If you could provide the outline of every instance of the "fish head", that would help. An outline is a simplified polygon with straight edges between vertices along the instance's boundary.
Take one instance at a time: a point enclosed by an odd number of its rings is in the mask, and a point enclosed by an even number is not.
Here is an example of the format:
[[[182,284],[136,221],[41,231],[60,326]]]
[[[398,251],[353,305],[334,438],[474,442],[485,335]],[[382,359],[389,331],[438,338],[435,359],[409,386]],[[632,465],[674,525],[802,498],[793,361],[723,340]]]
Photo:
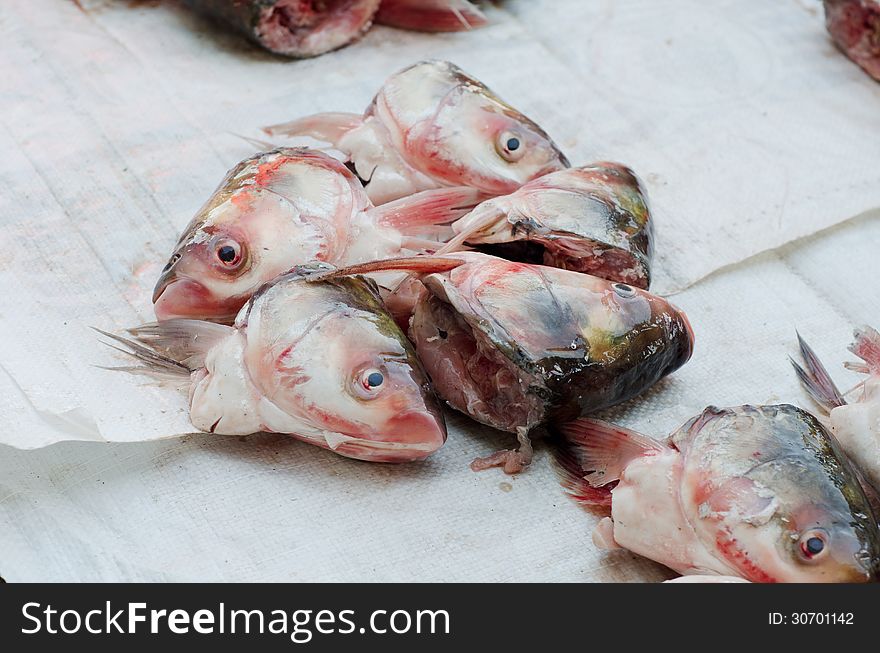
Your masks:
[[[264,282],[287,269],[287,264],[272,254],[277,248],[277,240],[273,241],[270,230],[273,226],[279,229],[276,234],[285,233],[283,221],[286,207],[280,206],[277,198],[253,191],[238,194],[214,207],[204,216],[199,216],[183,235],[157,281],[153,297],[154,309],[159,319],[186,318],[229,321],[245,303],[252,292]]]
[[[354,185],[352,175],[340,162],[322,154],[301,148],[263,153],[244,161],[232,171],[183,232],[155,287],[153,298],[155,312],[159,319],[184,318],[230,321],[258,287],[297,264],[334,259],[344,246],[351,214],[367,207],[368,201],[363,191]]]
[[[685,505],[692,505],[696,529],[715,550],[720,559],[748,579],[759,582],[867,582],[876,580],[880,562],[880,532],[867,500],[852,469],[831,436],[813,416],[791,405],[773,406],[744,406],[728,409],[709,409],[686,427],[691,434],[677,444],[685,451]]]
[[[684,313],[664,299],[634,287],[564,270],[508,261],[477,252],[465,252],[452,255],[466,263],[447,272],[425,275],[422,280],[430,295],[418,301],[410,333],[441,396],[456,408],[471,415],[476,408],[484,412],[475,418],[494,427],[510,430],[548,420],[563,421],[628,400],[687,362],[693,350],[693,333]],[[509,407],[522,407],[521,413]]]
[[[248,364],[265,397],[301,424],[297,432],[323,441],[318,443],[346,456],[375,461],[401,461],[421,459],[440,447],[447,437],[441,408],[411,344],[382,305],[374,285],[359,276],[326,283],[274,284],[276,289],[255,299],[247,314]]]
[[[528,181],[553,171],[569,167],[569,162],[559,148],[540,126],[498,97],[484,85],[449,62],[431,61],[420,63],[392,77],[376,100],[373,110],[382,117],[409,162],[423,173],[451,184],[470,186],[494,195],[510,193]]]

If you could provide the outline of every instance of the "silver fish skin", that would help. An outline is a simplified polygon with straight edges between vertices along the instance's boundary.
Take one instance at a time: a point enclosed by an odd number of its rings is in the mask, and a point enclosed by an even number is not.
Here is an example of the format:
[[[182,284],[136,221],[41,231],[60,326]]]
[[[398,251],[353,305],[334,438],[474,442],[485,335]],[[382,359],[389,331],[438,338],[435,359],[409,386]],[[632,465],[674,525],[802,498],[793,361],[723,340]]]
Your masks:
[[[479,202],[478,190],[451,187],[426,191],[374,208],[357,177],[340,161],[320,151],[303,148],[279,148],[250,156],[233,167],[182,233],[155,286],[153,301],[158,320],[178,318],[203,319],[229,323],[257,288],[295,266],[317,261],[338,266],[441,247],[440,242],[418,237],[424,231],[455,220]]]
[[[555,453],[563,485],[581,505],[610,505],[611,515],[601,521],[594,534],[594,542],[601,547],[623,547],[687,575],[735,576],[754,582],[876,582],[880,563],[880,530],[853,468],[833,437],[814,416],[792,405],[744,406],[720,409],[711,406],[662,441],[608,423],[584,419],[563,426],[564,446]]]
[[[524,183],[553,171],[569,167],[569,162],[560,149],[539,125],[502,100],[483,84],[450,62],[433,60],[416,63],[394,74],[386,81],[364,114],[342,113],[323,113],[264,128],[270,136],[315,138],[346,154],[361,178],[367,181],[367,192],[374,203],[381,204],[422,190],[446,186],[465,186],[477,189],[489,196],[511,193]]]
[[[590,165],[553,172],[527,183],[511,194],[487,200],[451,225],[457,235],[439,250],[437,254],[451,253],[465,244],[510,259],[572,270],[646,289],[650,286],[654,241],[653,227],[646,191],[643,184],[631,169],[619,163],[599,162]]]

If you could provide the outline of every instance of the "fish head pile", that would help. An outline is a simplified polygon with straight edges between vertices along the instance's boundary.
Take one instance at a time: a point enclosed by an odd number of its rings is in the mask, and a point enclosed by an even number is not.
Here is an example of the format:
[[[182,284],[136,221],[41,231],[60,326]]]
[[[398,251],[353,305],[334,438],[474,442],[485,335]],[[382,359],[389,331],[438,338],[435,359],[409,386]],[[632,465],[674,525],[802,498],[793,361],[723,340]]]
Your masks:
[[[487,200],[452,225],[458,236],[443,250],[450,251],[462,243],[478,246],[504,257],[582,272],[643,288],[649,287],[653,252],[653,229],[646,193],[639,179],[628,167],[617,163],[601,162],[587,166],[556,171],[529,182],[511,194]]]
[[[465,263],[447,272],[427,274],[421,278],[427,291],[417,301],[409,333],[439,395],[453,407],[490,426],[509,431],[570,419],[631,399],[685,363],[691,356],[694,337],[685,314],[664,299],[634,287],[564,270],[514,262],[475,252],[452,255]]]
[[[470,186],[494,195],[511,192],[524,183],[552,171],[568,167],[569,163],[557,146],[537,124],[497,97],[485,86],[451,63],[442,61],[426,61],[414,65],[392,76],[385,84],[368,110],[368,115],[376,116],[390,132],[392,141],[410,165],[432,178],[454,185]]]
[[[369,207],[369,201],[358,181],[343,164],[320,152],[304,149],[279,149],[250,157],[231,170],[218,188],[185,229],[156,285],[153,298],[156,315],[161,320],[175,317],[230,321],[259,286],[296,265],[312,261],[332,261],[346,245],[353,215]]]
[[[670,440],[683,455],[681,501],[697,533],[728,566],[747,579],[760,582],[862,582],[876,580],[880,561],[880,531],[857,478],[835,440],[812,415],[792,405],[746,406],[726,409],[709,408],[683,426]]]

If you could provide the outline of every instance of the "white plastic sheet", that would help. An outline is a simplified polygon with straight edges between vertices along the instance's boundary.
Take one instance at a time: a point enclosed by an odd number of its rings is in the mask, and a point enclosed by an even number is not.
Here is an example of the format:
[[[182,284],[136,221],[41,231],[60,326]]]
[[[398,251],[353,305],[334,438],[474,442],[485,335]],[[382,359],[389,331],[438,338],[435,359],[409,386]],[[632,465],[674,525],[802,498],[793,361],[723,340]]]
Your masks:
[[[469,460],[512,442],[453,416],[449,444],[427,462],[399,468],[356,463],[281,436],[222,437],[203,435],[149,442],[191,431],[182,395],[92,366],[115,362],[87,326],[112,330],[150,319],[149,291],[181,228],[230,166],[251,150],[228,132],[256,135],[256,127],[317,110],[360,110],[387,74],[419,58],[451,58],[544,125],[577,162],[616,158],[633,166],[648,183],[658,229],[658,282],[689,314],[698,336],[697,354],[685,368],[650,393],[609,415],[648,433],[663,435],[706,405],[805,400],[787,364],[797,326],[833,368],[844,358],[852,322],[880,322],[877,251],[880,221],[871,215],[696,282],[706,274],[880,206],[880,88],[834,50],[823,31],[816,1],[665,2],[512,1],[490,13],[494,26],[471,34],[428,36],[377,28],[351,48],[312,61],[280,62],[169,3],[157,6],[108,1],[10,0],[0,10],[0,183],[0,289],[0,414],[5,420],[0,442],[23,450],[74,439],[36,452],[0,447],[0,574],[11,580],[656,580],[666,572],[626,553],[599,553],[588,539],[595,517],[576,508],[559,490],[542,446],[531,470],[517,478],[468,470]]]

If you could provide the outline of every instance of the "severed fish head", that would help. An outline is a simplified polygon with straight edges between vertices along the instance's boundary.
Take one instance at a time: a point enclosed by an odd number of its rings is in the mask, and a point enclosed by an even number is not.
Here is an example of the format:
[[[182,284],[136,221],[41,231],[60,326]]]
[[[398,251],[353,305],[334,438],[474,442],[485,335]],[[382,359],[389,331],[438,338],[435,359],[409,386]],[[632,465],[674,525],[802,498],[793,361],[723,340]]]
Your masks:
[[[511,192],[529,180],[570,166],[565,156],[541,127],[492,93],[487,87],[451,63],[443,61],[426,61],[414,65],[392,76],[385,84],[368,111],[379,119],[391,133],[392,140],[410,165],[432,178],[442,180],[451,185],[465,185],[495,195]]]
[[[631,286],[565,270],[513,262],[474,252],[452,255],[466,263],[447,272],[424,275],[423,282],[427,290],[416,305],[410,334],[440,396],[455,408],[490,426],[510,431],[549,422],[558,423],[611,406],[634,397],[688,361],[693,349],[693,334],[685,314],[666,300]]]
[[[446,439],[445,422],[426,375],[410,342],[385,310],[374,283],[359,276],[312,284],[301,279],[309,270],[300,268],[259,292],[235,325],[245,333],[244,363],[261,396],[284,414],[279,425],[301,438],[347,456],[374,461],[401,461],[421,459],[440,447]]]
[[[592,165],[556,171],[529,182],[511,194],[487,200],[452,225],[457,235],[443,249],[449,252],[465,243],[513,260],[542,263],[549,266],[577,271],[647,289],[649,285],[653,252],[653,226],[644,187],[631,169],[619,163],[600,162]]]
[[[709,550],[747,579],[757,582],[864,582],[876,580],[880,563],[880,533],[868,501],[849,463],[832,436],[813,415],[791,405],[746,406],[724,409],[708,408],[673,434],[671,441],[683,454],[682,504],[694,529]]]
[[[233,169],[183,232],[155,287],[153,302],[158,319],[191,318],[230,322],[259,286],[296,265],[314,261],[333,261],[345,247],[353,214],[369,206],[369,201],[354,176],[338,161],[317,151],[300,148],[272,150],[246,159]]]

